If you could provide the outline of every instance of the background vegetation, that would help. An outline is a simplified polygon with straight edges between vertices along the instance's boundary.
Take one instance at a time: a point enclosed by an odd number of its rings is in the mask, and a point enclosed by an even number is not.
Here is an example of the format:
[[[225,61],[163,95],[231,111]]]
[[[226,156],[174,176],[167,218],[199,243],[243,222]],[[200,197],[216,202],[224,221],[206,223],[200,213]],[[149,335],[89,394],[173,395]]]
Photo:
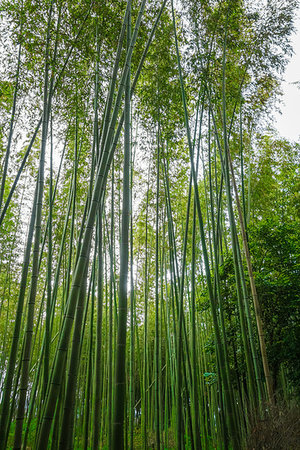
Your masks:
[[[173,1],[152,0],[132,1],[1,0],[0,139],[1,182],[0,201],[0,413],[0,448],[79,448],[138,449],[147,448],[240,449],[247,448],[296,449],[299,442],[300,331],[299,324],[300,237],[299,144],[280,138],[271,126],[271,112],[280,93],[280,79],[292,50],[289,43],[298,1],[199,0]]]

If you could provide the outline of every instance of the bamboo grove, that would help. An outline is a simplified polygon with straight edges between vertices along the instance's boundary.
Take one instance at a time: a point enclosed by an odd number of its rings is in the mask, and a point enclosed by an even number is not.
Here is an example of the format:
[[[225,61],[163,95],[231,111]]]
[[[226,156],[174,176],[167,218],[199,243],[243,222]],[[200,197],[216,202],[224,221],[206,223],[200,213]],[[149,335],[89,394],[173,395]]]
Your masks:
[[[280,177],[279,191],[290,176],[287,192],[294,192],[299,166],[298,145],[280,141],[263,131],[287,59],[297,2],[283,1],[257,2],[234,0],[176,2],[172,0],[109,1],[15,0],[1,2],[1,113],[0,272],[1,394],[0,448],[38,448],[176,449],[245,448],[255,421],[264,419],[280,394],[287,398],[297,394],[286,364],[273,365],[267,314],[261,303],[260,288],[255,281],[264,248],[256,249],[251,239],[256,222],[262,219],[258,174],[262,168],[262,154],[282,155],[271,180]],[[298,203],[286,203],[286,217],[294,217]],[[292,324],[300,317],[296,306],[291,316]]]

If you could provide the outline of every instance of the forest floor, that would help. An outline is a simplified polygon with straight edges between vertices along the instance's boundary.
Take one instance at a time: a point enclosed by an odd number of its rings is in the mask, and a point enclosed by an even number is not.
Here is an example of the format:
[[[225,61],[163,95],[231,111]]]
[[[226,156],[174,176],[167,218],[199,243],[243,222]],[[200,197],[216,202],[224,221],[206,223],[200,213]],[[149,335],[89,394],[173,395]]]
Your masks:
[[[288,405],[285,403],[280,403],[272,407],[269,412],[268,417],[263,420],[258,421],[254,426],[248,442],[248,450],[300,450],[300,406],[293,402]]]

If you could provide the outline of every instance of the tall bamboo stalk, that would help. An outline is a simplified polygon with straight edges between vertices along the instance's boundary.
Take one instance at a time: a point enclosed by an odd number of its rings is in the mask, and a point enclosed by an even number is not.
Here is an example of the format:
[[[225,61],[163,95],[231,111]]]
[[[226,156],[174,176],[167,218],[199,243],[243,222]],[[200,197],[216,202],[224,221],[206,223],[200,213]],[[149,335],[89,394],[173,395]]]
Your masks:
[[[122,221],[120,252],[120,271],[119,292],[118,321],[115,376],[115,388],[114,411],[112,438],[112,450],[121,450],[125,447],[124,442],[124,423],[125,409],[126,387],[126,339],[127,317],[128,264],[129,246],[130,201],[130,162],[131,158],[130,154],[131,150],[130,133],[130,73],[131,59],[127,61],[128,67],[128,71],[126,79],[125,94],[124,149],[123,188]],[[127,20],[127,49],[129,49],[131,38],[131,0],[128,0],[129,9]]]

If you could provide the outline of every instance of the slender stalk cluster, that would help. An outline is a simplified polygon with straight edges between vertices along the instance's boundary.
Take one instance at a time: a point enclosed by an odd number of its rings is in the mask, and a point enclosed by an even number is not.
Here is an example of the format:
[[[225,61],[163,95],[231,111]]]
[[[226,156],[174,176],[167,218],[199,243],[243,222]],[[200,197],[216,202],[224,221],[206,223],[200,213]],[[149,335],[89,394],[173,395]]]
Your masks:
[[[255,34],[241,3],[230,1],[210,9],[201,2],[199,9],[209,27],[201,33],[197,25],[188,30],[193,46],[193,61],[189,64],[174,2],[141,0],[100,4],[88,1],[71,5],[54,0],[42,2],[44,27],[30,29],[30,14],[37,14],[35,7],[24,4],[17,14],[20,32],[6,146],[1,146],[0,229],[4,250],[0,249],[0,322],[1,344],[0,401],[0,449],[43,448],[175,449],[245,448],[254,421],[264,418],[275,399],[259,292],[249,238],[252,186],[250,176],[252,162],[247,152],[250,131],[244,118],[243,98],[250,86],[252,51],[240,71],[233,49],[240,33]],[[36,60],[43,62],[41,82],[34,95],[41,95],[40,107],[26,145],[21,151],[13,136],[21,125],[23,103],[30,98],[25,86],[38,63],[32,58],[32,67],[27,67],[32,44],[36,46]],[[289,391],[285,370],[281,368],[281,381],[286,397]],[[193,1],[186,6],[196,18]],[[242,26],[233,18],[240,17]],[[17,212],[15,223],[10,218]]]

